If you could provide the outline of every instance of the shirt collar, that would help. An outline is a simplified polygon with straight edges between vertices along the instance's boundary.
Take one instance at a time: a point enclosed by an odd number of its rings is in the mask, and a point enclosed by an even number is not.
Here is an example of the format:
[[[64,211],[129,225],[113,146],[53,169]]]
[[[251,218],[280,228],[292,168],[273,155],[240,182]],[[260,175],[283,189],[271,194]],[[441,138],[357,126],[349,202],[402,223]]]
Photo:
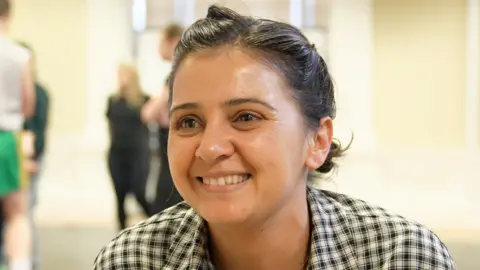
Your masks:
[[[215,269],[209,259],[207,248],[207,228],[205,222],[193,208],[190,208],[185,215],[173,238],[170,248],[169,256],[167,264],[163,269],[188,269],[192,270],[197,269]],[[193,235],[193,238],[185,237],[185,235]]]
[[[311,223],[311,240],[309,264],[308,269],[326,269],[337,268],[341,264],[343,270],[358,269],[355,252],[351,245],[353,241],[351,232],[348,225],[349,221],[348,216],[344,209],[336,202],[319,190],[309,187],[307,191],[307,199],[309,204]]]

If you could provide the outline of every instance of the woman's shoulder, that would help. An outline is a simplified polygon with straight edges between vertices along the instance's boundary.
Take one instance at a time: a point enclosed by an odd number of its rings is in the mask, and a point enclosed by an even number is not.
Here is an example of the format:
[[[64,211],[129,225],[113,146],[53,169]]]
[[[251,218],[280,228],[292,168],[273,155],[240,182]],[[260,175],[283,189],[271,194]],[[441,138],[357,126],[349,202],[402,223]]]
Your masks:
[[[362,200],[347,195],[321,190],[312,190],[309,195],[315,203],[314,211],[317,220],[328,220],[332,231],[337,232],[337,239],[349,239],[343,243],[336,243],[344,250],[349,250],[356,254],[357,264],[363,268],[372,269],[386,269],[393,266],[408,267],[421,266],[417,269],[455,269],[452,259],[446,247],[434,232],[419,223]]]
[[[156,269],[162,268],[164,263],[168,261],[171,246],[179,238],[189,234],[188,230],[197,231],[199,226],[201,226],[201,219],[191,207],[184,202],[182,202],[132,227],[128,228],[123,231],[101,250],[94,262],[94,269],[100,270],[119,269],[131,269],[138,267],[138,263],[141,262],[141,268]]]
[[[353,197],[352,196],[327,190],[320,190],[312,188],[310,192],[316,199],[317,203],[324,206],[328,205],[333,208],[339,208],[346,214],[350,217],[363,218],[369,217],[372,218],[389,219],[405,221],[407,220],[405,218],[397,214],[391,212],[382,207],[369,203],[361,199]]]

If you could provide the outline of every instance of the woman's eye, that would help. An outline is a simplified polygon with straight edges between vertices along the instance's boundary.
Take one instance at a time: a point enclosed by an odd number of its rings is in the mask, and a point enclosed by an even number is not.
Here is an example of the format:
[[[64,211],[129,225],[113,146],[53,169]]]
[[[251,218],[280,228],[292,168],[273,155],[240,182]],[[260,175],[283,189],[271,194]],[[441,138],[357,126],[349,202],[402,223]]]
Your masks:
[[[198,123],[195,119],[191,118],[184,118],[179,122],[178,127],[180,129],[192,129],[197,128],[199,124]]]
[[[237,117],[236,121],[247,122],[251,121],[260,120],[258,119],[260,118],[255,115],[249,113],[246,113],[242,114],[238,117]]]

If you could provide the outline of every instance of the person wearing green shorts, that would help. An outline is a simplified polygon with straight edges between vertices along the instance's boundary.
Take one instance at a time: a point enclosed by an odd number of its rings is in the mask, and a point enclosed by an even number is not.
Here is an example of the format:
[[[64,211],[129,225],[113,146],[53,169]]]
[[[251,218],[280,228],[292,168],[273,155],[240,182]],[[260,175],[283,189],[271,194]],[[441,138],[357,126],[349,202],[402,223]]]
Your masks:
[[[23,167],[24,152],[22,131],[24,122],[33,116],[35,109],[35,92],[30,52],[12,40],[7,33],[9,27],[11,6],[10,0],[0,0],[0,134],[0,198],[4,217],[7,225],[5,229],[3,242],[5,249],[5,257],[9,270],[32,270],[31,255],[31,233],[28,206],[28,190],[25,189],[28,178],[27,174]]]
[[[4,132],[0,131],[0,199],[11,193],[20,189],[21,187],[21,166],[20,168],[21,161],[19,153],[18,143],[18,139],[16,134],[12,132]]]

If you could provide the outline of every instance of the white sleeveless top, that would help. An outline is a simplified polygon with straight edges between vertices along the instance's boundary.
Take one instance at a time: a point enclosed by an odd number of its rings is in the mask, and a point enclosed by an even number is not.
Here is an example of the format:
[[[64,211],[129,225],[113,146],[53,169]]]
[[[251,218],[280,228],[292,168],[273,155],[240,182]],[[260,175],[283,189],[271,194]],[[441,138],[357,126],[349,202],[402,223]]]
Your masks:
[[[22,128],[24,119],[22,109],[22,99],[23,79],[22,77],[25,66],[30,57],[30,52],[3,35],[0,35],[0,131],[20,131]]]

